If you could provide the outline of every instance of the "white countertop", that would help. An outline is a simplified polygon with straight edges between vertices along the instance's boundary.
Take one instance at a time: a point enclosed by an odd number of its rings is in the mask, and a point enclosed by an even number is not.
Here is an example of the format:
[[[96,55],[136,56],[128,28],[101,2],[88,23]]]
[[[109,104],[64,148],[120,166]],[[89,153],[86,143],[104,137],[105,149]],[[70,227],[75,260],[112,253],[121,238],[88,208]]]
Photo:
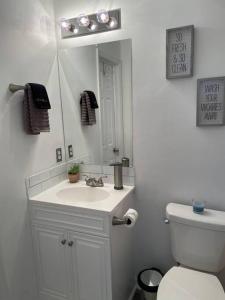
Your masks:
[[[122,200],[126,198],[127,195],[134,191],[134,186],[124,186],[124,190],[115,190],[113,184],[105,184],[104,187],[87,187],[85,181],[80,181],[77,183],[71,184],[66,180],[35,196],[29,198],[30,201],[36,203],[51,204],[62,205],[68,207],[75,207],[89,209],[93,210],[106,212],[110,213]],[[108,196],[104,199],[99,201],[83,201],[85,202],[79,201],[64,201],[62,198],[58,197],[57,193],[65,189],[69,188],[76,188],[76,187],[80,188],[85,187],[92,190],[95,189],[100,189],[104,191],[108,192]]]

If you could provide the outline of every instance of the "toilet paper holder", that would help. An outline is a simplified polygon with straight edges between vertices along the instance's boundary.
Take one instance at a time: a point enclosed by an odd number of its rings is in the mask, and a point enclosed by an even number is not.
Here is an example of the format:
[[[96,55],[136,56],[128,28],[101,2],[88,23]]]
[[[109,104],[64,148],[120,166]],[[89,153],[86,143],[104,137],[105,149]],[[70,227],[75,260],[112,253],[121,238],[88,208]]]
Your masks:
[[[131,220],[130,220],[126,218],[121,218],[114,216],[112,219],[112,224],[113,226],[120,225],[129,225],[131,224]]]

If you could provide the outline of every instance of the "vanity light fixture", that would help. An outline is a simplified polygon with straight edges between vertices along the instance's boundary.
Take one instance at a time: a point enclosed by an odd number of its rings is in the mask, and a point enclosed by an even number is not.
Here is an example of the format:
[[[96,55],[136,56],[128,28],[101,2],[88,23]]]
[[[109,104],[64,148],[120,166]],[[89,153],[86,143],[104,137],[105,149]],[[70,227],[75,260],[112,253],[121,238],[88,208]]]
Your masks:
[[[90,23],[90,20],[88,16],[84,14],[80,14],[77,19],[78,21],[79,26],[84,27],[88,27]]]
[[[78,28],[74,28],[73,32],[74,34],[78,34],[79,33],[79,29]]]
[[[104,10],[104,9],[100,10],[99,10],[96,15],[97,15],[97,18],[98,22],[103,24],[108,23],[110,18],[109,15],[108,11]]]
[[[96,31],[98,27],[98,24],[93,20],[91,20],[89,26],[88,24],[88,29],[93,32],[94,31]]]
[[[77,37],[97,33],[115,30],[121,28],[121,10],[119,9],[109,11],[102,9],[97,12],[97,13],[89,15],[85,15],[84,13],[80,14],[77,18],[65,19],[65,18],[60,20],[61,28],[61,35],[63,39]]]
[[[68,23],[68,21],[64,19],[61,19],[60,23],[61,21],[61,28],[62,28],[66,31],[69,29],[70,23]]]
[[[110,18],[107,24],[106,23],[107,28],[112,29],[117,27],[118,25],[118,23],[116,19],[117,18],[111,17]]]
[[[75,34],[78,34],[79,32],[79,28],[72,24],[71,23],[69,31]]]

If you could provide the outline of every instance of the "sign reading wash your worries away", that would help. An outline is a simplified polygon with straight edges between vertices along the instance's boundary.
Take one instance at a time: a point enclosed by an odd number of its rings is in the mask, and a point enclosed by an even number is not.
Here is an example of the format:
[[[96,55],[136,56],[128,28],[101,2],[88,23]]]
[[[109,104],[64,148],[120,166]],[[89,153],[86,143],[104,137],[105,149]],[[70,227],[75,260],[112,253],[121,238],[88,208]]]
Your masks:
[[[218,77],[214,78],[198,79],[197,104],[197,126],[218,125],[224,125],[224,112],[225,90],[225,77]]]
[[[166,75],[167,79],[180,78],[189,77],[193,76],[193,61],[194,39],[194,25],[177,28],[167,30],[167,40],[166,63]]]

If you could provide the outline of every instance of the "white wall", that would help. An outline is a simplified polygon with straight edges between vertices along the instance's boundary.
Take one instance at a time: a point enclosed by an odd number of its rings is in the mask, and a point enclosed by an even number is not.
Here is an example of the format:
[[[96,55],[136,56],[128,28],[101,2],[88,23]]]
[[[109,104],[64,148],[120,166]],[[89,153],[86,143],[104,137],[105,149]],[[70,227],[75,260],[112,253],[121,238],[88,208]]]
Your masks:
[[[140,217],[137,238],[137,269],[149,265],[157,266],[166,271],[172,263],[169,244],[168,228],[163,223],[166,203],[173,201],[191,203],[192,197],[206,200],[209,207],[225,210],[225,187],[224,183],[225,173],[225,127],[196,128],[195,124],[196,114],[196,79],[201,77],[224,76],[225,30],[225,23],[224,18],[225,4],[224,0],[191,0],[187,1],[173,0],[164,1],[142,0],[107,0],[89,1],[55,0],[56,16],[72,17],[77,15],[81,12],[92,13],[101,8],[111,9],[120,7],[122,11],[122,30],[68,40],[59,42],[60,47],[98,43],[125,38],[133,38],[133,81],[134,103],[134,157],[136,170],[137,200]],[[194,71],[194,77],[189,79],[171,80],[165,80],[165,30],[169,28],[193,24],[196,28]]]
[[[36,0],[32,1],[26,0],[17,1],[11,0],[3,0],[0,4],[0,35],[1,39],[0,56],[0,162],[0,300],[36,300],[36,290],[30,230],[27,214],[27,203],[25,187],[25,177],[39,171],[55,165],[55,149],[63,146],[63,138],[61,112],[58,84],[55,37],[54,32],[54,20],[51,0]],[[22,104],[23,92],[12,95],[8,92],[7,87],[10,82],[21,84],[28,82],[40,82],[47,86],[52,107],[50,114],[51,133],[43,133],[39,136],[32,136],[24,134],[22,118]]]

